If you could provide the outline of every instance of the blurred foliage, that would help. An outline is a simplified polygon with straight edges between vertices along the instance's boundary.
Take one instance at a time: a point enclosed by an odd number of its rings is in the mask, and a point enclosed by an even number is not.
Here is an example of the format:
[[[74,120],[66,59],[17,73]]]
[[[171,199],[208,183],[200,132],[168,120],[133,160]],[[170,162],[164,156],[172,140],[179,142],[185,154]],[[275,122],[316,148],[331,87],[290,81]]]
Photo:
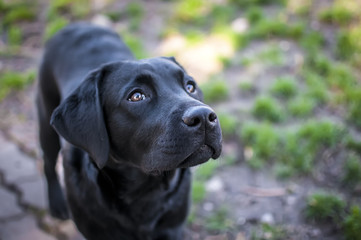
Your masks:
[[[343,226],[345,233],[345,239],[348,240],[360,240],[361,238],[360,234],[361,230],[361,211],[360,207],[355,205],[351,207],[351,213],[346,217],[344,221]]]
[[[6,97],[12,90],[20,90],[24,88],[26,86],[34,81],[35,77],[35,73],[34,71],[30,71],[25,73],[21,73],[10,71],[0,72],[0,101]]]
[[[312,220],[321,221],[330,220],[334,222],[339,222],[344,214],[344,209],[346,204],[342,198],[336,194],[323,192],[319,192],[311,195],[307,200],[306,215],[308,219]]]
[[[284,119],[285,116],[283,110],[277,102],[276,100],[270,97],[266,96],[261,96],[256,98],[252,111],[253,114],[256,118],[264,120],[268,120],[272,122],[278,122]]]
[[[227,99],[227,98],[229,94],[229,90],[226,82],[218,77],[215,77],[206,83],[201,85],[201,88],[203,92],[204,100],[206,102],[212,102],[219,101]]]

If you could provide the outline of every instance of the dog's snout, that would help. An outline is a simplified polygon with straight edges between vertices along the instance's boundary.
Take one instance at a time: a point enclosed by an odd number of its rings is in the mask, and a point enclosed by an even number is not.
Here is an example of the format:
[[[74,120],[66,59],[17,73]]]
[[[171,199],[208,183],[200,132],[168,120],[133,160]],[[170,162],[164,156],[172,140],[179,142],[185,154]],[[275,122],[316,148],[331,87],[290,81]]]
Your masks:
[[[193,107],[187,110],[184,114],[182,118],[183,122],[188,126],[190,127],[194,127],[204,125],[214,125],[217,121],[217,116],[213,110],[207,107],[201,106],[199,107]]]

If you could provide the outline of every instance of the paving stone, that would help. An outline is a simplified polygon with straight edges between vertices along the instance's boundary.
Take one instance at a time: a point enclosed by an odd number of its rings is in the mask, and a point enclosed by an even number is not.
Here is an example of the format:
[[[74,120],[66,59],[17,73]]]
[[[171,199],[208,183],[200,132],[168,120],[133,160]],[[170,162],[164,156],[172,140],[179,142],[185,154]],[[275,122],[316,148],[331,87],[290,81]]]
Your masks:
[[[56,238],[44,232],[39,229],[33,216],[28,215],[18,220],[11,221],[4,223],[0,224],[0,239],[9,240],[56,240]]]
[[[23,212],[21,208],[17,205],[17,200],[15,195],[9,191],[1,187],[0,188],[0,197],[1,201],[0,208],[0,220],[16,216],[22,213]]]
[[[47,208],[47,196],[45,186],[45,179],[39,176],[32,180],[25,182],[24,182],[17,184],[17,185],[19,189],[22,193],[22,199],[21,197],[22,202],[30,205],[35,207],[44,209]]]
[[[1,137],[0,144],[1,142],[0,155],[0,170],[4,175],[6,183],[14,183],[23,181],[27,181],[31,177],[37,176],[40,174],[36,166],[35,161],[20,151],[15,144],[8,142]]]

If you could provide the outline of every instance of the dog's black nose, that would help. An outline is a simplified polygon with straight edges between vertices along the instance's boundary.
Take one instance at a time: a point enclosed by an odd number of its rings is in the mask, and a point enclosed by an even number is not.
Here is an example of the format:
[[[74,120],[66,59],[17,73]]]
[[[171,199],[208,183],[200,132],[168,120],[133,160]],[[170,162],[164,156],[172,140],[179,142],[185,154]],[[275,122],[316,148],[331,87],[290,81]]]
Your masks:
[[[193,107],[187,110],[184,114],[182,118],[183,122],[188,126],[190,127],[203,126],[201,125],[211,126],[215,125],[217,122],[217,116],[213,110],[208,107],[204,106],[196,106],[198,107]]]

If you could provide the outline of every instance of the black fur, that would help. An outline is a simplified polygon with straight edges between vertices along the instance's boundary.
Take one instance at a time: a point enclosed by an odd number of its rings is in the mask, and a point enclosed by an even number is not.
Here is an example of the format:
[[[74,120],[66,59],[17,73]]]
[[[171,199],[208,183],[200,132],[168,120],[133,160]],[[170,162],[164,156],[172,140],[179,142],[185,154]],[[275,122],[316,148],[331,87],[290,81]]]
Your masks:
[[[74,24],[62,30],[47,44],[40,69],[37,99],[41,147],[43,151],[45,175],[47,179],[50,211],[53,216],[62,219],[69,218],[68,205],[72,217],[81,233],[88,239],[140,239],[182,239],[183,225],[187,215],[189,204],[190,176],[189,167],[205,162],[210,158],[217,158],[221,151],[221,131],[214,111],[202,102],[202,93],[193,80],[174,58],[161,57],[142,60],[136,60],[117,34],[106,29],[85,24]],[[56,159],[62,144],[66,189],[66,201],[62,192],[55,170]],[[65,139],[61,145],[59,135]]]

